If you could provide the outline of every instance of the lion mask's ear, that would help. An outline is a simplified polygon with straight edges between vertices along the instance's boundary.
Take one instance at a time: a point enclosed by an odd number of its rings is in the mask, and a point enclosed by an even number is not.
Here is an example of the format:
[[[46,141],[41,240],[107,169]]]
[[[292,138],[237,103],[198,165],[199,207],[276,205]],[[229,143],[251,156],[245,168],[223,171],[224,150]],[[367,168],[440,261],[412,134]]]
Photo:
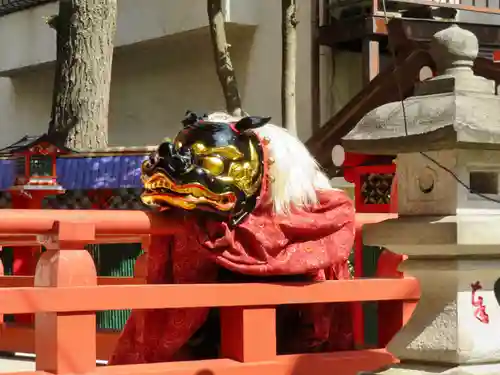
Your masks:
[[[250,117],[245,117],[240,120],[236,123],[234,124],[234,128],[240,132],[244,132],[248,130],[258,128],[267,124],[271,119],[271,117],[266,117],[248,116]]]
[[[194,124],[197,122],[199,118],[196,113],[193,112],[189,110],[187,110],[185,114],[185,118],[182,121],[183,126],[186,127]]]

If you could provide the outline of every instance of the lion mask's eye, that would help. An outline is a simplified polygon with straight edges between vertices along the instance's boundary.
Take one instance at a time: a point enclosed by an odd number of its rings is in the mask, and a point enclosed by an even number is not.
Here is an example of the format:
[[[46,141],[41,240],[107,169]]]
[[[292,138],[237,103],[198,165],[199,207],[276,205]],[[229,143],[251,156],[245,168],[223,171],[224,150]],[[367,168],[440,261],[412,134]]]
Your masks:
[[[201,167],[205,169],[211,173],[212,175],[217,176],[223,173],[224,171],[224,162],[219,157],[215,156],[210,156],[202,158],[201,163]]]

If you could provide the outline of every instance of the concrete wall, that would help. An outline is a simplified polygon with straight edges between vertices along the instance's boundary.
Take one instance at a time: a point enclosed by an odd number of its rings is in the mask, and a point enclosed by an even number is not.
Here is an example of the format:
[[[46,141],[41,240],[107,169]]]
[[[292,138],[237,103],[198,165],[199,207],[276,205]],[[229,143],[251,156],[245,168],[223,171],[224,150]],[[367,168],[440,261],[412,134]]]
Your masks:
[[[198,0],[148,0],[148,6],[142,5],[140,15],[129,0],[120,0],[116,51],[113,69],[109,124],[111,145],[134,145],[157,144],[163,137],[175,134],[186,108],[202,112],[224,108],[224,102],[215,72],[207,27],[170,35],[165,28],[162,32],[165,36],[159,36],[162,25],[168,25],[163,14],[156,14],[154,4],[203,3]],[[13,68],[25,67],[8,78],[0,78],[0,146],[8,145],[26,134],[39,134],[46,131],[49,118],[53,77],[54,41],[49,38],[41,42],[29,42],[26,35],[17,38],[12,32],[23,32],[18,26],[13,29],[6,26],[15,24],[10,17],[16,17],[26,26],[29,22],[20,20],[25,12],[34,24],[25,33],[38,33],[44,26],[40,8],[21,12],[0,19],[0,47],[10,38],[10,46],[16,50],[16,61],[2,53],[0,57],[0,68],[9,64]],[[265,0],[230,0],[230,20],[241,20],[237,25],[234,21],[228,27],[229,42],[245,109],[252,114],[272,116],[275,123],[281,124],[280,92],[281,70],[281,49],[280,2]],[[359,54],[339,53],[333,59],[328,48],[322,50],[322,119],[326,119],[343,106],[361,87],[361,59]],[[305,141],[312,133],[310,118],[311,103],[310,58],[310,13],[309,2],[299,2],[298,44],[297,111],[300,137]],[[184,25],[186,30],[207,21],[202,16],[199,9],[192,14],[172,8],[169,14],[172,30],[177,30]],[[245,11],[242,3],[251,4],[252,8]],[[148,40],[131,44],[142,38]],[[247,26],[256,23],[257,27]]]
[[[142,3],[135,0],[120,0],[118,4],[116,46],[123,46],[197,29],[208,25],[206,13],[206,2],[197,0],[148,0]],[[55,57],[55,32],[46,25],[47,18],[58,13],[58,2],[54,2],[12,13],[0,18],[0,50],[9,52],[0,54],[0,72],[3,72],[53,61]],[[227,21],[245,25],[256,23],[256,9],[251,2],[240,0],[226,0]]]

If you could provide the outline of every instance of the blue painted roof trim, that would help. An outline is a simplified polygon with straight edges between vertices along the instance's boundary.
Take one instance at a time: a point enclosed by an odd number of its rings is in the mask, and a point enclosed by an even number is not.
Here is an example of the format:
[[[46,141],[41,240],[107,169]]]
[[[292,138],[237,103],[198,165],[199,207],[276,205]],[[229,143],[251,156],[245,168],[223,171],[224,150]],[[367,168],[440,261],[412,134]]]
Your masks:
[[[124,155],[120,156],[88,157],[76,158],[78,157],[65,158],[59,158],[57,161],[57,169],[58,181],[61,186],[68,190],[105,189],[130,188],[138,188],[142,186],[140,179],[140,168],[142,161],[147,157],[144,155]]]
[[[119,156],[74,157],[57,159],[57,169],[58,181],[61,186],[68,190],[83,190],[106,189],[131,188],[141,188],[142,184],[140,178],[140,168],[142,161],[148,156],[144,155],[121,155]],[[14,160],[0,159],[0,190],[6,190],[10,188],[14,181]]]

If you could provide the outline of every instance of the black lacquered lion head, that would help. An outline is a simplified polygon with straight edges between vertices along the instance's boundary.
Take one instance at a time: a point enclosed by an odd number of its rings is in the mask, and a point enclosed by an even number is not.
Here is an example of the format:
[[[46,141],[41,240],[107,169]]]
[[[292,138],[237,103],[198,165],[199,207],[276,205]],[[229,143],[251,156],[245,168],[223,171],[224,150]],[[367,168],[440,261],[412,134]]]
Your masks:
[[[251,130],[267,124],[271,118],[253,117],[246,117],[234,123],[210,121],[207,117],[200,117],[188,111],[183,122],[183,128],[173,141],[168,140],[159,145],[158,149],[142,164],[142,177],[144,185],[144,191],[140,199],[147,205],[158,206],[163,209],[178,208],[190,211],[197,210],[214,213],[221,219],[236,223],[254,208],[259,195],[264,173],[263,149],[259,139]]]

